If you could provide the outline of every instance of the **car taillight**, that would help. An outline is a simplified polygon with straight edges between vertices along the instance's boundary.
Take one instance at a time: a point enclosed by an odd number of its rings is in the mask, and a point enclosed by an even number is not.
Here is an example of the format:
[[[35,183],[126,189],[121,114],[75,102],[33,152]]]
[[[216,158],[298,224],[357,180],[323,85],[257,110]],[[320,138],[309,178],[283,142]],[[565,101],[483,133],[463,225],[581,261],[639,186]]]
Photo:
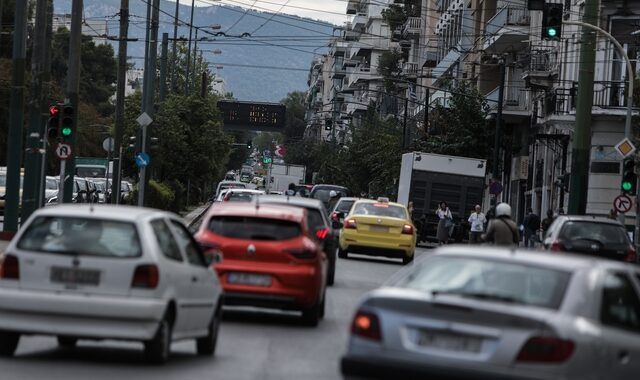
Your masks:
[[[562,363],[569,359],[573,353],[575,348],[575,345],[573,341],[561,339],[556,337],[530,337],[520,351],[516,360],[520,362]]]
[[[636,250],[631,244],[628,249],[625,252],[625,257],[624,261],[626,262],[635,263],[637,262],[637,255]]]
[[[296,258],[301,259],[314,259],[317,257],[317,253],[315,250],[307,249],[295,248],[291,248],[293,249],[285,249],[284,251],[289,254]]]
[[[407,234],[412,235],[414,231],[414,229],[412,225],[405,224],[402,229],[402,234]]]
[[[323,240],[326,239],[329,233],[329,230],[325,228],[324,229],[320,229],[316,231],[316,236],[319,240]]]
[[[20,278],[19,271],[19,262],[17,257],[13,255],[7,255],[3,255],[0,259],[0,279],[13,279],[17,280]]]
[[[368,312],[362,311],[357,311],[353,319],[351,327],[351,333],[355,335],[376,341],[381,341],[382,339],[379,320],[376,314]]]
[[[156,288],[159,282],[159,271],[157,266],[152,264],[148,264],[146,265],[140,265],[136,267],[133,277],[131,286],[135,288],[145,288],[152,289]]]
[[[556,240],[551,244],[550,249],[551,251],[558,252],[565,251],[565,247],[563,243],[561,241],[557,240]]]
[[[355,229],[357,228],[357,224],[355,220],[353,219],[346,219],[343,226],[344,229]]]

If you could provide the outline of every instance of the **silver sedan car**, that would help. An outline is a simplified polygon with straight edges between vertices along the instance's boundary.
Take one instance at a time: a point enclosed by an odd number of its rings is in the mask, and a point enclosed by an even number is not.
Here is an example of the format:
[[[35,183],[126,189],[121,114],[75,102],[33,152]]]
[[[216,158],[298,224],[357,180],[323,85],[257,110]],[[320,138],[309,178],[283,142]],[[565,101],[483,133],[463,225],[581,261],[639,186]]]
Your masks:
[[[640,378],[640,270],[637,266],[581,256],[552,254],[495,248],[453,246],[436,250],[434,254],[397,273],[386,285],[367,294],[359,305],[353,320],[347,351],[341,362],[342,373],[347,376],[364,376],[368,378],[423,378],[524,379],[605,379],[628,380]]]

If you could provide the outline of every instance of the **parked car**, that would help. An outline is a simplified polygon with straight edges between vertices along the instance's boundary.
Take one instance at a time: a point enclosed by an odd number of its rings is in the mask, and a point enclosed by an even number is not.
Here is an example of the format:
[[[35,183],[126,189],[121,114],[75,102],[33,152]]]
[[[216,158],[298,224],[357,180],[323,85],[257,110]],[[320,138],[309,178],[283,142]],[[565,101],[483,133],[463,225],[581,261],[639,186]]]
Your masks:
[[[78,339],[114,339],[140,341],[144,343],[145,354],[150,361],[160,363],[168,359],[172,340],[196,339],[198,354],[212,355],[215,350],[220,318],[221,287],[215,273],[210,267],[211,261],[200,248],[177,215],[157,210],[125,206],[99,205],[62,205],[38,210],[30,217],[7,248],[0,266],[0,355],[9,356],[16,350],[21,335],[39,334],[56,336],[61,347],[74,347]]]
[[[545,249],[556,252],[568,252],[584,254],[615,260],[636,263],[637,259],[636,250],[624,226],[618,221],[601,217],[561,215],[557,217],[546,232],[543,243]]]
[[[376,201],[364,199],[356,201],[346,217],[340,234],[338,254],[339,258],[348,258],[348,252],[376,256],[382,256],[402,259],[403,264],[408,264],[414,259],[417,236],[415,228],[405,206],[398,203],[390,202],[385,198],[380,198]]]
[[[301,311],[303,321],[307,324],[315,326],[324,315],[327,268],[327,258],[320,245],[311,237],[307,220],[306,210],[296,207],[265,205],[258,205],[254,203],[231,203],[222,202],[211,205],[195,237],[203,248],[220,250],[224,256],[224,261],[214,265],[225,292],[224,302],[228,305],[242,305]]]
[[[308,197],[312,198],[317,199],[323,202],[326,209],[329,210],[331,209],[330,204],[330,192],[334,191],[342,197],[351,197],[351,191],[347,188],[343,186],[334,185],[326,184],[318,184],[313,187]]]
[[[637,267],[611,261],[569,254],[553,256],[535,251],[490,247],[453,246],[439,249],[399,272],[382,287],[367,294],[360,303],[354,316],[347,350],[340,363],[343,375],[391,378],[537,379],[636,379],[640,369],[640,332],[640,271]]]
[[[329,265],[327,279],[327,285],[333,285],[335,280],[336,253],[338,245],[339,230],[336,234],[332,228],[323,205],[321,201],[313,199],[298,197],[266,196],[261,196],[255,201],[261,204],[266,204],[285,205],[303,208],[307,211],[307,223],[313,236],[322,247],[328,259]]]

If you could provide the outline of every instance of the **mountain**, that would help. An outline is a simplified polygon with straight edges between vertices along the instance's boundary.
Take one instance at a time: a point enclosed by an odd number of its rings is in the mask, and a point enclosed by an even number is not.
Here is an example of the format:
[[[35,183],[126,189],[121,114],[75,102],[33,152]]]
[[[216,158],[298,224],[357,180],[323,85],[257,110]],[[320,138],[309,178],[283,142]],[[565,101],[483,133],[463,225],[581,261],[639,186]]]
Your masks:
[[[219,30],[207,29],[213,33],[221,31],[232,37],[216,37],[214,42],[198,42],[198,50],[205,49],[206,60],[215,64],[212,70],[225,80],[227,89],[239,100],[278,102],[291,91],[306,90],[308,70],[315,53],[326,53],[326,46],[333,32],[334,25],[321,21],[283,14],[276,14],[223,5],[213,5],[195,8],[193,25],[200,26],[219,24],[223,27]],[[130,0],[130,15],[129,38],[138,38],[142,41],[128,43],[128,55],[137,68],[143,66],[147,0]],[[107,20],[109,36],[118,36],[120,0],[84,0],[84,20]],[[173,16],[175,12],[175,2],[161,0],[159,36],[166,32],[173,37]],[[71,13],[71,0],[55,0],[55,14]],[[180,4],[178,19],[185,24],[189,22],[191,7]],[[178,36],[189,37],[189,28],[179,25]],[[245,32],[251,33],[251,37],[238,38]],[[219,49],[223,52],[217,56],[213,54],[214,49]],[[117,52],[117,42],[112,41],[113,46]],[[296,70],[284,70],[275,68],[292,68]],[[216,65],[222,65],[222,69],[215,69]],[[199,38],[206,34],[200,31]]]

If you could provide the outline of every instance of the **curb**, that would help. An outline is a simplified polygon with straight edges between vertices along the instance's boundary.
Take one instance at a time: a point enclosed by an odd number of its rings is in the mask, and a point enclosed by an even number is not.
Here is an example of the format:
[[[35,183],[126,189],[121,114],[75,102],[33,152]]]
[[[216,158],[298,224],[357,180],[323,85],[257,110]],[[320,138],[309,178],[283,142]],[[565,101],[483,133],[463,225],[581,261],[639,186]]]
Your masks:
[[[190,228],[199,222],[206,213],[211,205],[212,204],[207,204],[199,214],[190,221],[188,223],[188,227]]]

